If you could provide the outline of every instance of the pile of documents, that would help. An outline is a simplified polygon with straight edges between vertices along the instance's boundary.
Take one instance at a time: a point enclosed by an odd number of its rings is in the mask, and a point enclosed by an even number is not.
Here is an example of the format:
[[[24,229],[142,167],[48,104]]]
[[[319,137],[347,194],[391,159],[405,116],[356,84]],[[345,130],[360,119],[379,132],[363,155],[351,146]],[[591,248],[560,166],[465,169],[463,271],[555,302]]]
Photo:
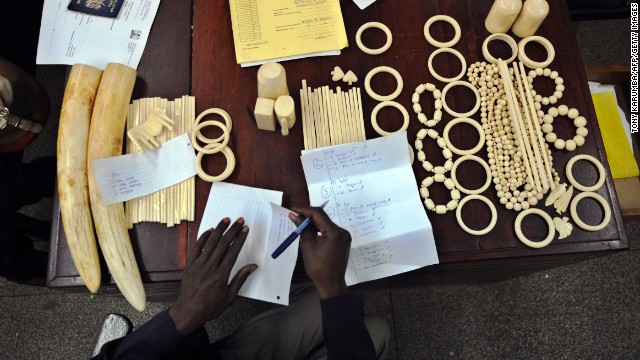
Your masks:
[[[258,65],[270,61],[277,62],[315,56],[340,55],[340,50],[348,46],[348,42],[339,0],[308,0],[304,1],[286,0],[230,0],[230,8],[236,57],[237,63],[244,67]]]

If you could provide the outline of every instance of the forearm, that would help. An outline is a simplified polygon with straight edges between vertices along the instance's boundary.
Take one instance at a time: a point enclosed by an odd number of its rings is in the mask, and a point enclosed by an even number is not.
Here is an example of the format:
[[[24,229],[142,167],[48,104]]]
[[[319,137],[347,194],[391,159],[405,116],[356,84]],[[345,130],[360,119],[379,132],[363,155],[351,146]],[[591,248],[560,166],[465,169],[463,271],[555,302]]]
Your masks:
[[[323,328],[323,332],[327,349],[327,359],[376,359],[375,349],[372,341],[364,322],[364,314],[363,303],[361,295],[354,293],[347,293],[337,297],[321,300],[321,304]]]

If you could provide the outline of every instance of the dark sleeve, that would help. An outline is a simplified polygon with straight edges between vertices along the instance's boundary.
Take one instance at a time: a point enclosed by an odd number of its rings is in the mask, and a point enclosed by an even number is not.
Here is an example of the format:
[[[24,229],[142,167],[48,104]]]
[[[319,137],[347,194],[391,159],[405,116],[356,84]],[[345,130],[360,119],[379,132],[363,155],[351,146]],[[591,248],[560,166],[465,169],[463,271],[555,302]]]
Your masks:
[[[194,359],[198,357],[198,353],[201,349],[205,349],[209,344],[206,330],[202,327],[197,330],[192,334],[185,336],[177,331],[168,313],[168,310],[165,310],[124,338],[117,339],[107,343],[103,346],[99,354],[93,358],[98,360],[117,359],[134,359],[138,360],[157,359],[171,359],[187,357],[186,358]]]
[[[337,297],[320,301],[322,313],[323,332],[327,349],[327,360],[340,359],[376,359],[375,349],[372,341],[364,322],[364,318],[363,301],[361,295],[356,293],[349,293]]]

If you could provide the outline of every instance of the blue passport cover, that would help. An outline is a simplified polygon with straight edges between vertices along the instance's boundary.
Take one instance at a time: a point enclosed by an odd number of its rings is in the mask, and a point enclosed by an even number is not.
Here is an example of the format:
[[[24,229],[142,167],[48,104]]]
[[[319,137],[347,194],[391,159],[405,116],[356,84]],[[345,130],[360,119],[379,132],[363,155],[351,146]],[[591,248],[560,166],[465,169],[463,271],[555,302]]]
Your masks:
[[[116,18],[123,4],[124,0],[73,0],[69,3],[68,10],[94,15],[112,18]]]

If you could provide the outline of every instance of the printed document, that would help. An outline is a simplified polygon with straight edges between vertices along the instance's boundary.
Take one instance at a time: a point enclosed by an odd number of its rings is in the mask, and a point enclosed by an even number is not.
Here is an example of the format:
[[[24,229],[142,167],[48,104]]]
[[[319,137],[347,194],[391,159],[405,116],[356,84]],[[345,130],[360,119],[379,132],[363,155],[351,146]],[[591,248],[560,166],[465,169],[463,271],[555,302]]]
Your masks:
[[[78,63],[83,63],[102,69],[110,62],[121,63],[137,69],[151,29],[152,24],[156,15],[160,0],[125,0],[117,18],[109,18],[85,14],[68,10],[69,0],[44,0],[36,64],[61,64],[72,65]]]
[[[271,61],[285,60],[303,57],[333,54],[339,54],[339,50],[348,46],[348,42],[339,0],[230,0],[230,8],[236,57],[237,63],[249,66]]]
[[[304,151],[301,157],[308,188],[311,204],[317,204],[330,200],[324,209],[333,221],[351,233],[352,239],[350,256],[346,276],[347,286],[409,271],[439,262],[431,225],[421,201],[407,150],[407,135],[405,131],[376,139]]]
[[[225,217],[229,217],[232,222],[242,216],[249,227],[249,234],[236,262],[231,272],[230,280],[242,266],[249,264],[257,264],[258,268],[249,277],[240,290],[239,295],[251,298],[284,305],[288,305],[290,285],[298,253],[298,241],[294,241],[277,259],[272,259],[270,255],[287,236],[295,230],[295,224],[288,218],[289,210],[279,206],[282,201],[282,192],[262,189],[221,182],[212,184],[206,207],[198,231],[198,237],[207,230],[216,226]]]

